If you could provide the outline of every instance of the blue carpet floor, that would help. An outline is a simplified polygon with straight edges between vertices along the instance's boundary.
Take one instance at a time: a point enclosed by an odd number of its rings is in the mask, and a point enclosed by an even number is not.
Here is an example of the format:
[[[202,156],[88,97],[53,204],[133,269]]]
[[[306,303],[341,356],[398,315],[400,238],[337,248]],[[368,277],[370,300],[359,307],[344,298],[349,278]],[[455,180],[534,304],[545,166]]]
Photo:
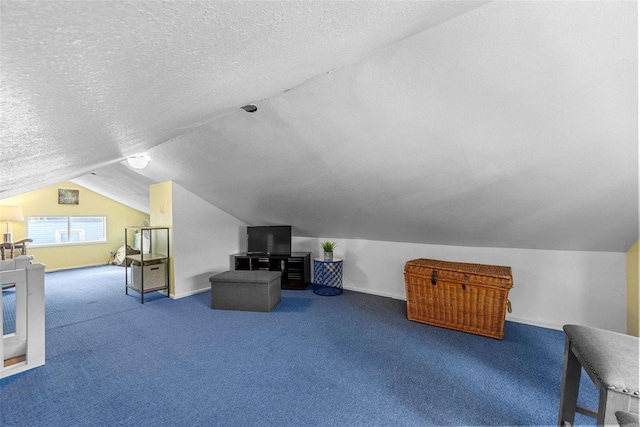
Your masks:
[[[46,274],[46,366],[0,380],[0,425],[5,426],[377,426],[476,425],[552,425],[556,423],[565,335],[559,331],[506,322],[504,340],[500,341],[408,321],[404,301],[351,292],[333,297],[316,296],[312,291],[282,291],[282,303],[269,313],[210,310],[208,292],[177,300],[151,293],[142,306],[138,294],[124,295],[124,270],[120,267],[107,266]],[[587,379],[581,386],[580,402],[594,408],[598,399],[595,389]],[[576,424],[596,425],[593,419],[577,415]]]

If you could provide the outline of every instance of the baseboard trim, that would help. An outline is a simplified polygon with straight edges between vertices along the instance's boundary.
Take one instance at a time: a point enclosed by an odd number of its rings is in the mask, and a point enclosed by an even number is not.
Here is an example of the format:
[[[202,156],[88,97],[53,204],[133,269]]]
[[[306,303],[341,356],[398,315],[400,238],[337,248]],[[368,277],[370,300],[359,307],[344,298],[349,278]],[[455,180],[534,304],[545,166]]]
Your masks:
[[[406,296],[400,296],[390,293],[383,292],[367,289],[350,286],[344,286],[343,289],[361,293],[374,295],[384,297],[400,300],[406,301]]]
[[[558,330],[563,331],[562,325],[557,325],[525,319],[511,316],[507,315],[506,320],[518,323],[534,326],[540,327],[548,329]]]
[[[106,265],[113,265],[109,263],[105,264],[106,263],[98,263],[96,264],[92,264],[77,266],[65,267],[50,269],[46,269],[46,264],[45,267],[45,272],[52,272],[70,270],[88,268],[105,266]]]
[[[548,329],[558,330],[562,330],[562,325],[556,325],[542,322],[534,321],[526,319],[507,315],[505,320],[514,322],[543,328]],[[406,301],[406,295],[399,295],[395,294],[376,291],[350,286],[344,286],[344,289],[356,292],[369,294],[384,297],[395,299],[403,301]]]
[[[187,297],[201,293],[205,292],[210,291],[211,287],[205,287],[207,288],[203,288],[183,293],[177,294],[172,294],[171,297],[173,299],[179,299]]]
[[[382,292],[374,290],[347,285],[343,287],[346,290],[362,293],[404,301],[406,301],[406,295],[400,295],[386,292]],[[555,330],[562,330],[562,325],[556,325],[507,315],[505,320],[518,323]],[[171,294],[168,296],[172,299],[179,299],[205,292],[210,291],[210,287],[207,286],[203,288],[194,290],[188,292],[177,294]],[[60,269],[44,270],[47,272],[51,272],[75,269],[96,267],[105,265],[104,263],[81,266],[58,268]]]

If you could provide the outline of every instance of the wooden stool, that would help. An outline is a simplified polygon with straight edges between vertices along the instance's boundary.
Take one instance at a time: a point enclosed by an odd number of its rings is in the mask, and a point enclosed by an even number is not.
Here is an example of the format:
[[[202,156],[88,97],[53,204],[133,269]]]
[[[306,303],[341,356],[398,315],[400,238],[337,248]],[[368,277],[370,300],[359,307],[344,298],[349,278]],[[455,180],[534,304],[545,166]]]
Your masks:
[[[615,411],[627,411],[638,414],[640,397],[639,376],[639,348],[640,340],[636,337],[595,328],[576,325],[565,325],[563,328],[566,335],[563,372],[558,419],[558,425],[573,424],[576,412],[595,418],[598,425],[617,425]],[[596,411],[577,405],[581,368],[584,368],[599,391],[599,403]]]
[[[624,411],[617,411],[615,413],[618,423],[622,427],[636,427],[640,426],[640,416],[636,413],[632,413]]]

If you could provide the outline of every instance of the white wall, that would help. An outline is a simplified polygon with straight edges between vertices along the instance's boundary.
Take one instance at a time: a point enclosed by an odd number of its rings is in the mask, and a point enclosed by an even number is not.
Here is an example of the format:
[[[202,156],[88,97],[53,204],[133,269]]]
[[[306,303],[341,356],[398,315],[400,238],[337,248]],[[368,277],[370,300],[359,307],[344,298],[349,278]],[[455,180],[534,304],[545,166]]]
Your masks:
[[[626,333],[626,253],[588,252],[446,246],[348,239],[293,237],[292,247],[294,251],[312,252],[313,257],[320,256],[320,243],[325,240],[333,240],[339,243],[335,256],[344,257],[344,288],[404,300],[405,296],[403,272],[405,263],[411,259],[422,258],[511,266],[514,279],[514,287],[508,294],[513,306],[513,313],[507,315],[507,320],[558,329],[568,323],[576,323]],[[174,215],[173,244],[175,283],[175,299],[210,289],[208,279],[213,274],[232,269],[231,256],[245,249],[246,224],[174,183],[173,188],[173,209]]]
[[[352,290],[405,300],[403,271],[406,261],[418,258],[428,258],[451,261],[511,266],[515,285],[508,295],[514,308],[512,314],[507,314],[507,320],[558,329],[568,323],[581,324],[626,333],[626,253],[557,251],[499,248],[460,247],[330,238],[293,238],[294,251],[310,251],[314,257],[320,256],[320,243],[325,240],[337,241],[339,245],[334,255],[344,258],[344,288]]]
[[[230,260],[232,254],[240,252],[240,248],[244,246],[244,242],[246,231],[246,224],[235,218],[173,182],[173,226],[174,288],[174,298],[180,298],[210,289],[209,276],[231,269]]]

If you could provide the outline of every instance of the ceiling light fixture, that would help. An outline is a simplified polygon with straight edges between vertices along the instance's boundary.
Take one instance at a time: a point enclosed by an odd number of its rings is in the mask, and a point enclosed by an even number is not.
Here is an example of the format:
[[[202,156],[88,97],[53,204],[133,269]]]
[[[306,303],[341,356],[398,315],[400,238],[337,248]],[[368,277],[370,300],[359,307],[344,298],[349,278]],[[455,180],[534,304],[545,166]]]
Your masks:
[[[257,106],[254,104],[249,104],[242,107],[240,108],[244,109],[247,112],[252,113],[256,111],[257,111]]]
[[[135,169],[141,169],[145,168],[148,164],[150,160],[148,156],[145,154],[136,154],[127,158],[128,165]]]

